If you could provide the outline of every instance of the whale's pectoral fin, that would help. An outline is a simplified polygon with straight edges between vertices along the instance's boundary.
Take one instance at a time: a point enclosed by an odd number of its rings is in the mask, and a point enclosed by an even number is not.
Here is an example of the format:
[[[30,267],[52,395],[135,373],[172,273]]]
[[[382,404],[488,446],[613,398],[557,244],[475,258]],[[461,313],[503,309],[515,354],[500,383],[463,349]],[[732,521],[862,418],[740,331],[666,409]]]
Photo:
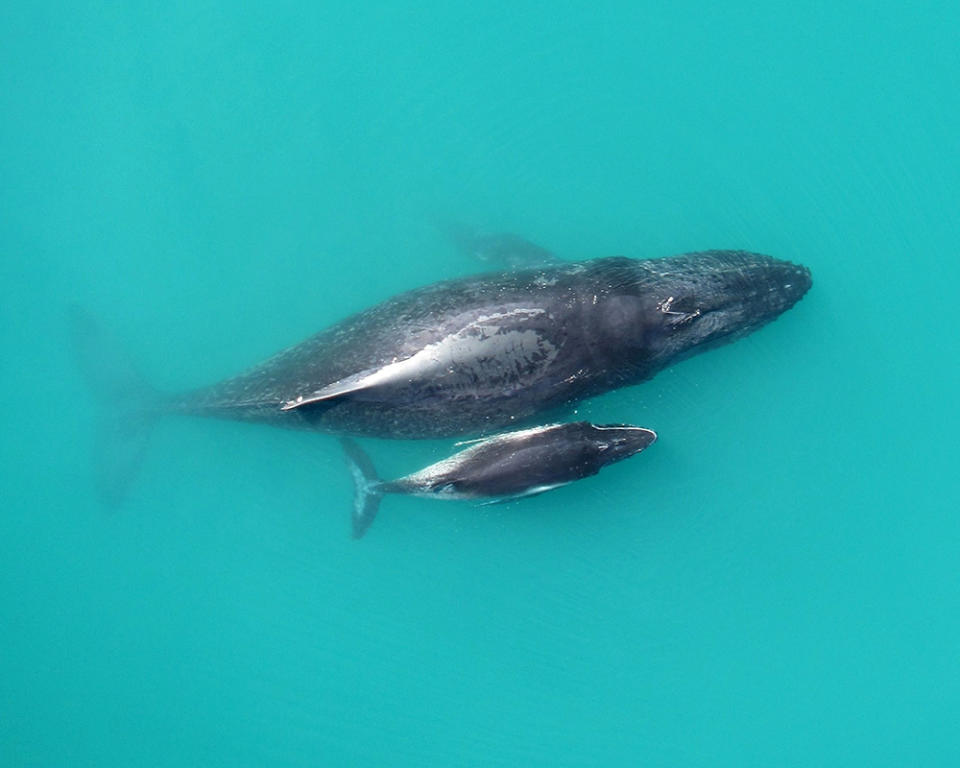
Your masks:
[[[569,484],[569,481],[552,484],[536,486],[519,493],[482,502],[477,506],[486,506],[511,502],[521,499],[539,495],[546,492]]]
[[[368,389],[370,385],[360,381],[353,381],[354,377],[342,380],[309,394],[301,395],[286,401],[281,406],[281,410],[287,411],[319,403],[328,402]]]
[[[512,233],[482,233],[457,221],[441,220],[436,223],[440,230],[458,251],[493,266],[505,269],[529,269],[540,268],[561,263],[561,259],[547,249],[520,236]]]
[[[281,406],[281,411],[287,411],[322,402],[328,401],[335,398],[335,396],[331,397],[318,394],[316,395],[298,396],[297,398],[284,402]]]
[[[380,365],[347,376],[311,392],[295,393],[280,406],[284,411],[344,398],[374,402],[414,402],[423,398],[425,390],[468,391],[482,378],[498,378],[503,382],[500,391],[505,395],[518,388],[521,379],[528,383],[543,375],[556,358],[564,341],[545,334],[542,320],[545,310],[541,308],[517,307],[473,319],[439,339],[420,348],[404,359],[392,359]]]
[[[403,368],[397,364],[391,364],[383,367],[368,370],[343,378],[317,390],[309,393],[300,394],[284,402],[281,406],[281,410],[287,411],[315,404],[332,401],[350,396],[357,396],[364,393],[370,394],[375,388],[395,382]]]

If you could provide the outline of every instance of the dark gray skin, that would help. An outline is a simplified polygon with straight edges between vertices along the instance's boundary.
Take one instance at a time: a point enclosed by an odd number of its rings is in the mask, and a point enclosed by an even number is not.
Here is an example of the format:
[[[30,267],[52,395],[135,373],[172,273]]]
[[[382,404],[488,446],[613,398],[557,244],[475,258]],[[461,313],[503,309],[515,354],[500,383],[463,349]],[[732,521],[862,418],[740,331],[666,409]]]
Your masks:
[[[512,498],[531,495],[594,475],[607,465],[631,457],[656,441],[656,433],[644,428],[622,424],[599,426],[583,421],[532,428],[486,438],[452,457],[407,477],[381,485],[379,489],[385,493],[399,493],[454,498]]]
[[[375,518],[383,494],[399,494],[451,500],[468,499],[487,499],[502,501],[536,495],[596,474],[605,466],[628,458],[642,451],[654,442],[657,436],[653,431],[636,426],[619,424],[600,426],[583,421],[543,426],[501,434],[480,440],[450,457],[400,479],[384,482],[379,479],[368,456],[349,437],[341,440],[350,463],[355,485],[355,500],[352,521],[354,538],[361,537]]]
[[[802,266],[743,251],[711,251],[643,261],[614,257],[520,271],[499,272],[442,282],[399,295],[334,326],[277,355],[248,372],[206,388],[168,399],[167,408],[187,413],[247,420],[335,433],[394,438],[432,438],[491,432],[549,410],[567,408],[586,398],[648,379],[660,370],[691,355],[741,337],[771,321],[798,301],[811,286],[810,270]]]

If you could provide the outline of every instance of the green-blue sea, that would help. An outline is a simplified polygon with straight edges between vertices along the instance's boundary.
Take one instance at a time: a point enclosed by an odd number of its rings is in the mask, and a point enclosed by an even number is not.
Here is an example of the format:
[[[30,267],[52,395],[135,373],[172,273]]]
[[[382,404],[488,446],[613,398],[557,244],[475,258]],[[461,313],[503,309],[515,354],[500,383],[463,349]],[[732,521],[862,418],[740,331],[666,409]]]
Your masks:
[[[388,2],[66,2],[5,2],[0,10],[0,228],[0,766],[523,766],[960,766],[960,507],[957,428],[960,268],[960,6],[955,2]],[[408,289],[490,268],[444,238],[437,221],[520,235],[570,260],[616,255],[646,258],[721,247],[757,251],[810,266],[814,287],[798,305],[758,333],[579,406],[577,418],[650,426],[661,438],[645,453],[577,484],[514,504],[485,506],[389,496],[364,540],[350,539],[351,479],[337,441],[327,435],[183,416],[158,422],[126,501],[117,509],[101,504],[95,484],[98,407],[72,350],[68,308],[80,305],[122,341],[135,365],[156,388],[172,392],[221,380],[353,313]],[[382,474],[394,478],[452,454],[455,440],[399,441],[363,440]]]

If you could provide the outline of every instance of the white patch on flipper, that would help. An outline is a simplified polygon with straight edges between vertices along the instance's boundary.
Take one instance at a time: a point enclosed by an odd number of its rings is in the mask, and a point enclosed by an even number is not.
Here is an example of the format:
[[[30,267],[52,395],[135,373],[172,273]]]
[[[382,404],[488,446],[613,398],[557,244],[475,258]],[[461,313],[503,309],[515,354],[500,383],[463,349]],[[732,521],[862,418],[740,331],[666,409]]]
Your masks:
[[[523,361],[528,367],[543,372],[557,356],[559,349],[535,329],[516,328],[504,331],[503,324],[519,322],[546,314],[543,308],[517,308],[510,311],[481,316],[458,331],[424,347],[408,358],[346,377],[308,395],[301,395],[284,403],[280,410],[289,410],[305,405],[379,387],[409,386],[428,381],[443,381],[452,388],[469,389],[477,377],[477,370],[482,369],[484,380],[501,383],[502,388],[509,389],[508,383],[517,376],[517,361]]]

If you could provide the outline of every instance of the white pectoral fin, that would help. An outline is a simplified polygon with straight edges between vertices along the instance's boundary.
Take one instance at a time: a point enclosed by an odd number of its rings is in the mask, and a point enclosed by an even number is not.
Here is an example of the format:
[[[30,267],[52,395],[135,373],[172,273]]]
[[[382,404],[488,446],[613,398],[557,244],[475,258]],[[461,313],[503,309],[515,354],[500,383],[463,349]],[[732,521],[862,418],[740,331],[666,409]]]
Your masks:
[[[408,358],[388,363],[380,367],[368,369],[341,379],[311,393],[300,395],[287,401],[281,406],[281,410],[290,410],[315,403],[326,401],[348,396],[364,396],[368,399],[376,399],[374,393],[377,389],[417,385],[416,383],[433,379],[442,368],[438,351],[449,339],[445,339],[435,344],[428,345]]]
[[[409,367],[407,360],[377,368],[365,371],[341,379],[311,393],[300,395],[287,401],[281,406],[281,410],[290,410],[316,403],[335,399],[369,391],[377,387],[400,380]]]
[[[521,369],[528,378],[536,379],[547,369],[559,353],[558,344],[543,335],[534,322],[544,314],[545,309],[515,307],[503,311],[475,317],[461,327],[422,347],[405,359],[392,361],[345,377],[312,392],[300,394],[283,403],[281,410],[292,410],[303,406],[347,396],[375,400],[386,392],[406,391],[415,397],[419,387],[427,383],[457,389],[471,386],[478,378],[508,381],[516,379]]]
[[[367,389],[369,385],[364,380],[363,375],[346,378],[306,395],[300,395],[283,403],[281,407],[283,411],[291,410],[319,402],[331,400]]]
[[[558,483],[536,486],[519,493],[507,496],[480,502],[477,506],[485,506],[510,502],[538,495],[554,489],[568,485],[571,481]]]

